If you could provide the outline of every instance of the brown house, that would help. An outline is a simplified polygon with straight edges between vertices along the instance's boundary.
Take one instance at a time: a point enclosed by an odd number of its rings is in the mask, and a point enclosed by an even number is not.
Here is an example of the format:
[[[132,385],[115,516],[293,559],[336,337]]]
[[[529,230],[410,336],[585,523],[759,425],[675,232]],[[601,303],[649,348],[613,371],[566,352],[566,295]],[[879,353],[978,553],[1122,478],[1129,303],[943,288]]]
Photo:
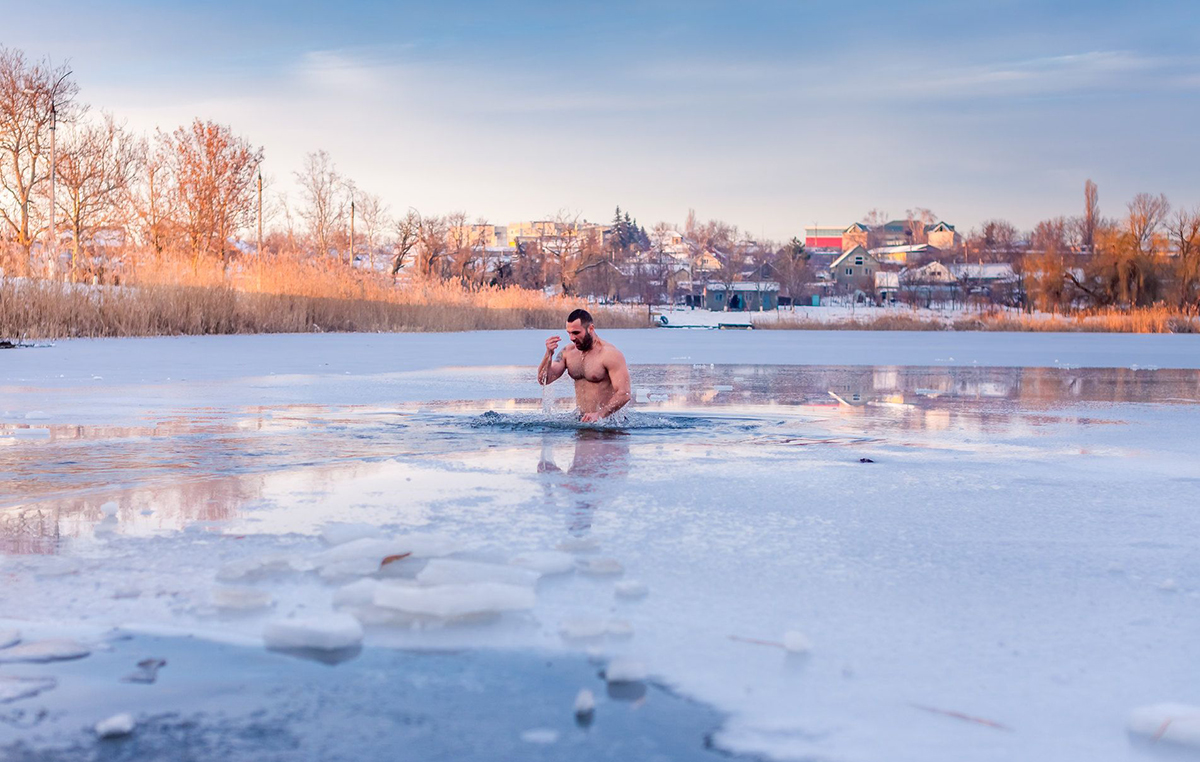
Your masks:
[[[855,246],[838,257],[830,266],[830,273],[839,290],[848,291],[860,290],[870,294],[874,292],[874,275],[881,269],[879,261],[862,246]]]

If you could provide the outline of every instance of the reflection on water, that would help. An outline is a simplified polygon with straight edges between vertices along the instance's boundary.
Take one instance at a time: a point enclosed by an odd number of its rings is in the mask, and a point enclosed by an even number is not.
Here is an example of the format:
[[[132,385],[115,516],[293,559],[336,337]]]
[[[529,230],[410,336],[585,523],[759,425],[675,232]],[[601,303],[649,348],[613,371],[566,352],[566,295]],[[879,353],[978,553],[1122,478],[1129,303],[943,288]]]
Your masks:
[[[629,472],[630,448],[629,435],[623,432],[588,429],[581,429],[574,433],[571,462],[565,474],[554,461],[552,438],[543,435],[537,469],[542,478],[544,499],[548,504],[560,507],[567,520],[567,531],[574,536],[583,536],[591,527],[594,513],[607,495],[620,489],[621,482]]]
[[[332,484],[389,473],[378,466],[395,461],[435,463],[464,454],[515,451],[538,463],[536,490],[563,514],[571,532],[586,533],[597,509],[622,490],[625,476],[650,453],[665,446],[677,452],[712,451],[715,458],[752,459],[765,448],[953,445],[973,438],[1035,436],[1061,425],[1125,423],[1122,405],[1192,404],[1200,400],[1200,372],[1185,370],[660,365],[634,367],[636,404],[619,432],[581,428],[564,413],[570,401],[560,400],[560,412],[541,412],[541,397],[381,406],[305,404],[244,408],[176,408],[157,410],[147,419],[97,427],[13,420],[0,426],[0,552],[53,553],[63,537],[88,536],[102,517],[100,503],[117,499],[122,531],[171,531],[195,522],[227,522],[247,515],[282,476],[307,483],[293,495],[294,502],[316,501]],[[526,368],[458,370],[479,390],[529,388]],[[377,491],[404,500],[406,485],[383,481]]]

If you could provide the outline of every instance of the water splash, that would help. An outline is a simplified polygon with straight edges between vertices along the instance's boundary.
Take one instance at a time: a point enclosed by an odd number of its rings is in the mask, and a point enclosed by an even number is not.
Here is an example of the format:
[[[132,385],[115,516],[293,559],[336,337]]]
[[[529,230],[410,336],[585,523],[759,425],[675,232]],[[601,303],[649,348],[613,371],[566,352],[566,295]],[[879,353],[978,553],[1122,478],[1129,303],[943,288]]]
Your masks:
[[[619,413],[596,423],[585,423],[580,420],[577,412],[546,412],[544,407],[542,412],[501,413],[494,411],[488,411],[471,419],[470,424],[473,428],[492,428],[523,431],[584,430],[588,429],[620,431],[655,430],[685,430],[697,427],[702,419],[685,416],[670,416],[635,412]]]

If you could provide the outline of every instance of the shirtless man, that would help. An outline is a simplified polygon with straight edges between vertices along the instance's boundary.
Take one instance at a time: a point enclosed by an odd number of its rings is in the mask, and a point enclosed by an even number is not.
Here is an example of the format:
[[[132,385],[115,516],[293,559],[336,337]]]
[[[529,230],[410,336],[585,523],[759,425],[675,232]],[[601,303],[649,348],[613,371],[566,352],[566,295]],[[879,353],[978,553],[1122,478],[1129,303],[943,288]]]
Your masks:
[[[582,422],[591,423],[607,418],[626,405],[631,398],[631,381],[624,355],[610,343],[602,340],[596,333],[591,315],[586,310],[576,309],[567,317],[567,332],[572,342],[554,359],[554,353],[560,341],[560,336],[553,336],[546,340],[546,351],[538,369],[538,381],[544,385],[554,382],[566,372],[574,379],[577,407]]]

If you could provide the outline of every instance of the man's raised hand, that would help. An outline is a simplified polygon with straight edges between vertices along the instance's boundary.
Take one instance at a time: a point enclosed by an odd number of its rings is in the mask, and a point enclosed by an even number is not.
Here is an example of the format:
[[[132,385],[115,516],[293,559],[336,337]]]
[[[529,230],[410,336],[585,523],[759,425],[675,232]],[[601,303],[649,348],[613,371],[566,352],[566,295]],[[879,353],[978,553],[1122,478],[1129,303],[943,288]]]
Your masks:
[[[546,339],[546,349],[548,355],[553,355],[561,339],[556,335]]]

